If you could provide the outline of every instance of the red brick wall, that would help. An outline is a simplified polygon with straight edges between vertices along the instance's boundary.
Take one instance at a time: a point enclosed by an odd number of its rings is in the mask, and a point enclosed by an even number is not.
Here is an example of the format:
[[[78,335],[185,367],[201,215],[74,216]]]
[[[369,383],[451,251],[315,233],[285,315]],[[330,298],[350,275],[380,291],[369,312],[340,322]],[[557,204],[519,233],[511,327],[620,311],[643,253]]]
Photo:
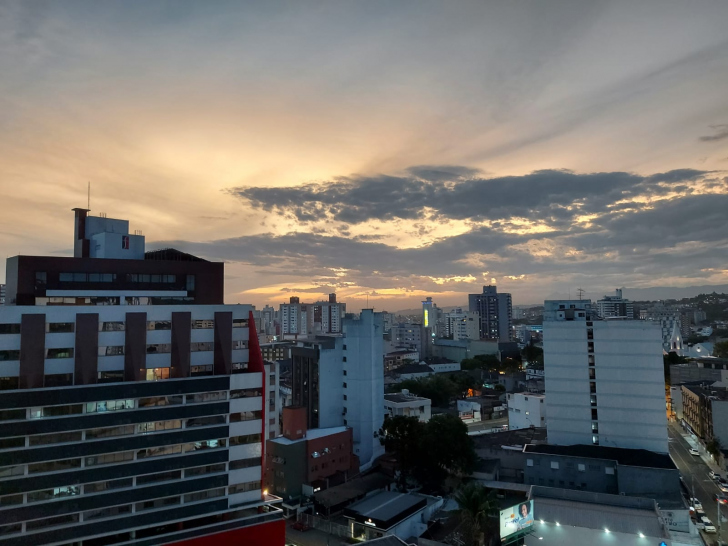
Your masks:
[[[352,449],[353,445],[352,430],[348,428],[346,431],[320,438],[307,440],[307,462],[308,468],[307,483],[311,483],[316,480],[326,478],[340,471],[346,471],[352,469]],[[314,452],[318,452],[322,456],[315,458],[311,457]],[[329,448],[329,453],[324,454],[324,448]]]

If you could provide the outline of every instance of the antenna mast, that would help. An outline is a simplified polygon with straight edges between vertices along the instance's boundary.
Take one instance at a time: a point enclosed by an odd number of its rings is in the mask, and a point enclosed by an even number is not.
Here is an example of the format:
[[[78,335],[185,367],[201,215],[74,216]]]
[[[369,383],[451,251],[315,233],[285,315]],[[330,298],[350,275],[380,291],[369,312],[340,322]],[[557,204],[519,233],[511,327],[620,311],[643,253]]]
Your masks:
[[[87,206],[87,208],[90,212],[90,181],[88,181],[88,189],[87,193],[88,197]]]
[[[582,300],[585,292],[585,290],[581,288],[578,288],[577,291],[579,296],[579,300]]]

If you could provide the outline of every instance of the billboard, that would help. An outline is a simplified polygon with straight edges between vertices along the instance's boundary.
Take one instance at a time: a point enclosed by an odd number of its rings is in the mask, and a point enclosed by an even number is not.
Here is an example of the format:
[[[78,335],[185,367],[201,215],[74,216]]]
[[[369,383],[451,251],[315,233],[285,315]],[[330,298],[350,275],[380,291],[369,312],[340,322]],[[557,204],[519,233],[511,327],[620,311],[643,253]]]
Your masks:
[[[523,531],[528,529],[534,524],[533,507],[533,499],[500,511],[500,537],[505,538],[519,531]]]

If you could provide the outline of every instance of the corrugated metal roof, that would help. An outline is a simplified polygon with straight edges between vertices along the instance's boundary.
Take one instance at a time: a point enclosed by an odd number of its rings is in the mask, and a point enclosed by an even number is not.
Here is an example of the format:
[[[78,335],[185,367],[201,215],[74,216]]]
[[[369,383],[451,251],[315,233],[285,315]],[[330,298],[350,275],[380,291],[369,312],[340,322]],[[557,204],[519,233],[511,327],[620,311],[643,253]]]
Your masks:
[[[643,533],[648,536],[657,537],[665,536],[663,529],[658,519],[658,515],[654,511],[597,504],[591,504],[565,500],[539,497],[534,497],[534,513],[535,519],[550,522],[557,522],[562,525],[594,529],[608,529],[612,532],[635,534]]]

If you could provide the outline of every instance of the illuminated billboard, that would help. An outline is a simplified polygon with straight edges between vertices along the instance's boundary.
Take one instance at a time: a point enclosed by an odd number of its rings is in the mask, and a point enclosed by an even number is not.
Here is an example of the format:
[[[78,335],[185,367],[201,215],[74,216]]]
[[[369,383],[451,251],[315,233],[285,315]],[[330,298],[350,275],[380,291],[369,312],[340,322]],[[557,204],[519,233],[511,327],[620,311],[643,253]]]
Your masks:
[[[500,511],[500,537],[504,538],[520,531],[527,530],[534,525],[533,508],[533,499]]]
[[[424,311],[424,325],[426,328],[429,327],[429,311],[430,310],[426,309]]]

